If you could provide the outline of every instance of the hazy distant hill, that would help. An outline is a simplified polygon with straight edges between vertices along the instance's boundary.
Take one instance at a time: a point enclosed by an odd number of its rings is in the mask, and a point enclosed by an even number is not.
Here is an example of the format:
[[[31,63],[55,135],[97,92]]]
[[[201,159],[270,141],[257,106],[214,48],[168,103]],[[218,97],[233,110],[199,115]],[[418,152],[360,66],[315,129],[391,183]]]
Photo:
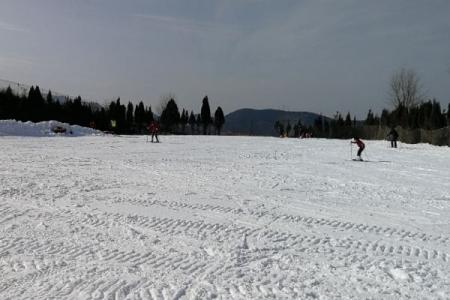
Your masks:
[[[6,89],[6,88],[10,87],[15,94],[20,95],[28,95],[28,93],[31,87],[31,85],[24,84],[2,79],[0,79],[0,90]],[[66,95],[65,95],[52,91],[53,99],[61,101],[59,102],[64,102],[67,97],[72,98]],[[41,92],[44,98],[45,98],[48,92],[49,91],[40,87]]]
[[[226,120],[223,132],[230,134],[238,134],[264,136],[274,136],[278,135],[274,128],[274,124],[277,120],[285,122],[289,121],[293,125],[299,121],[300,119],[303,125],[312,125],[314,121],[319,115],[315,113],[307,112],[295,112],[271,109],[258,110],[245,108],[246,109],[240,109],[225,116]]]
[[[0,90],[8,89],[6,88],[10,87],[15,95],[28,95],[31,85],[20,83],[2,79],[0,79]],[[63,104],[67,99],[74,99],[74,97],[66,95],[53,91],[52,92],[53,99],[58,101]],[[84,98],[82,102],[89,103],[93,109],[100,109],[101,105],[95,102],[90,101]],[[49,91],[48,90],[39,86],[42,95],[45,99]]]

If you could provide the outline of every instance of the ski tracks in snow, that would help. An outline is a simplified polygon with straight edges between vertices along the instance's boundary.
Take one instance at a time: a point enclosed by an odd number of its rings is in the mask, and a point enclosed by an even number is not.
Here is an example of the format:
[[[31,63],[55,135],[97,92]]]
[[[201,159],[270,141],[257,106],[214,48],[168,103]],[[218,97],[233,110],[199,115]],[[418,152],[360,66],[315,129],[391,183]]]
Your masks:
[[[370,298],[391,295],[416,298],[447,297],[450,293],[448,282],[450,266],[450,232],[443,227],[439,232],[420,230],[420,223],[402,227],[404,217],[393,221],[368,216],[353,216],[331,198],[327,188],[320,188],[320,160],[315,161],[319,169],[308,167],[314,153],[310,147],[321,149],[326,142],[342,147],[339,141],[306,141],[308,148],[298,149],[295,143],[274,155],[272,148],[279,141],[270,139],[268,148],[263,144],[252,153],[255,143],[266,140],[257,139],[247,144],[240,138],[229,138],[231,143],[217,144],[214,138],[205,138],[206,145],[203,149],[198,142],[162,144],[151,153],[147,145],[135,144],[136,138],[114,139],[115,145],[106,137],[76,139],[84,147],[79,157],[63,162],[72,152],[74,139],[51,139],[46,141],[56,150],[42,162],[28,147],[21,154],[21,140],[8,139],[7,146],[18,150],[8,155],[15,173],[0,170],[0,262],[0,297],[6,299],[50,298],[101,299],[219,299]],[[333,179],[327,171],[325,181],[332,181],[333,188],[347,195],[349,186],[339,183],[343,172]],[[375,173],[374,183],[358,177],[363,183],[356,195],[377,187],[377,175],[384,184],[383,176]],[[313,198],[299,199],[298,192],[302,184],[312,185]],[[323,202],[330,201],[330,209],[315,210],[313,201],[320,197]],[[389,214],[400,216],[401,207],[393,207]],[[426,206],[416,199],[417,215]],[[244,147],[247,155],[237,152],[238,146]],[[346,171],[347,181],[354,180],[350,171]],[[50,163],[51,170],[46,177],[42,175]],[[293,163],[301,171],[290,172]],[[385,205],[382,198],[372,198],[376,202]],[[377,189],[373,196],[386,196]],[[30,169],[23,168],[24,161],[30,165]],[[342,172],[341,166],[336,165],[337,172]],[[372,164],[373,171],[377,172],[377,166]],[[406,186],[399,193],[408,192]],[[186,137],[170,137],[176,140]],[[367,222],[355,221],[366,218]]]

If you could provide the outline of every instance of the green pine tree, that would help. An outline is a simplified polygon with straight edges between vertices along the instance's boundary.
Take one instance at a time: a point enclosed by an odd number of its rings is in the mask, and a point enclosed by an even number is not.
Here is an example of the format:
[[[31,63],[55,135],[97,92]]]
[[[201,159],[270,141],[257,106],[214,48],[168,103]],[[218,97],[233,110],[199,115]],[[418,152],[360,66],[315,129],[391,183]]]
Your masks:
[[[222,108],[219,106],[216,110],[214,120],[214,125],[216,129],[218,135],[222,134],[221,133],[221,130],[225,122],[225,117]]]

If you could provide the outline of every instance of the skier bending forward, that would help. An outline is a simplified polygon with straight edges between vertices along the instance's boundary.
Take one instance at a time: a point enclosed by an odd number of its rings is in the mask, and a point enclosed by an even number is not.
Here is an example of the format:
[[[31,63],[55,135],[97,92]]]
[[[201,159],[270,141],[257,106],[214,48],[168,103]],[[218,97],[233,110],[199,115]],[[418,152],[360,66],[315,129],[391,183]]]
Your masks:
[[[357,144],[358,148],[359,148],[357,154],[357,160],[362,161],[361,154],[363,151],[365,147],[365,144],[358,138],[360,137],[354,136],[353,141],[350,142],[356,144]]]

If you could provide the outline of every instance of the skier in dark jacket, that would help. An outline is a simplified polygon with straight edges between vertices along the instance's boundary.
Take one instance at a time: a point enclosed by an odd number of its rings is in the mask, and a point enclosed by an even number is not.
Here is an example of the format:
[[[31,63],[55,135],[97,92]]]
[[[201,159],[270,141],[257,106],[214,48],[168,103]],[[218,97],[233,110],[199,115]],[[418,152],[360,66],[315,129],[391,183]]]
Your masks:
[[[354,136],[353,141],[350,142],[353,143],[357,145],[359,149],[358,148],[357,157],[358,157],[357,160],[362,161],[361,155],[363,150],[365,149],[365,144],[360,140],[358,136]]]
[[[387,138],[391,143],[391,148],[397,148],[397,140],[399,136],[398,132],[396,131],[394,127],[392,127],[389,133],[388,132]]]

